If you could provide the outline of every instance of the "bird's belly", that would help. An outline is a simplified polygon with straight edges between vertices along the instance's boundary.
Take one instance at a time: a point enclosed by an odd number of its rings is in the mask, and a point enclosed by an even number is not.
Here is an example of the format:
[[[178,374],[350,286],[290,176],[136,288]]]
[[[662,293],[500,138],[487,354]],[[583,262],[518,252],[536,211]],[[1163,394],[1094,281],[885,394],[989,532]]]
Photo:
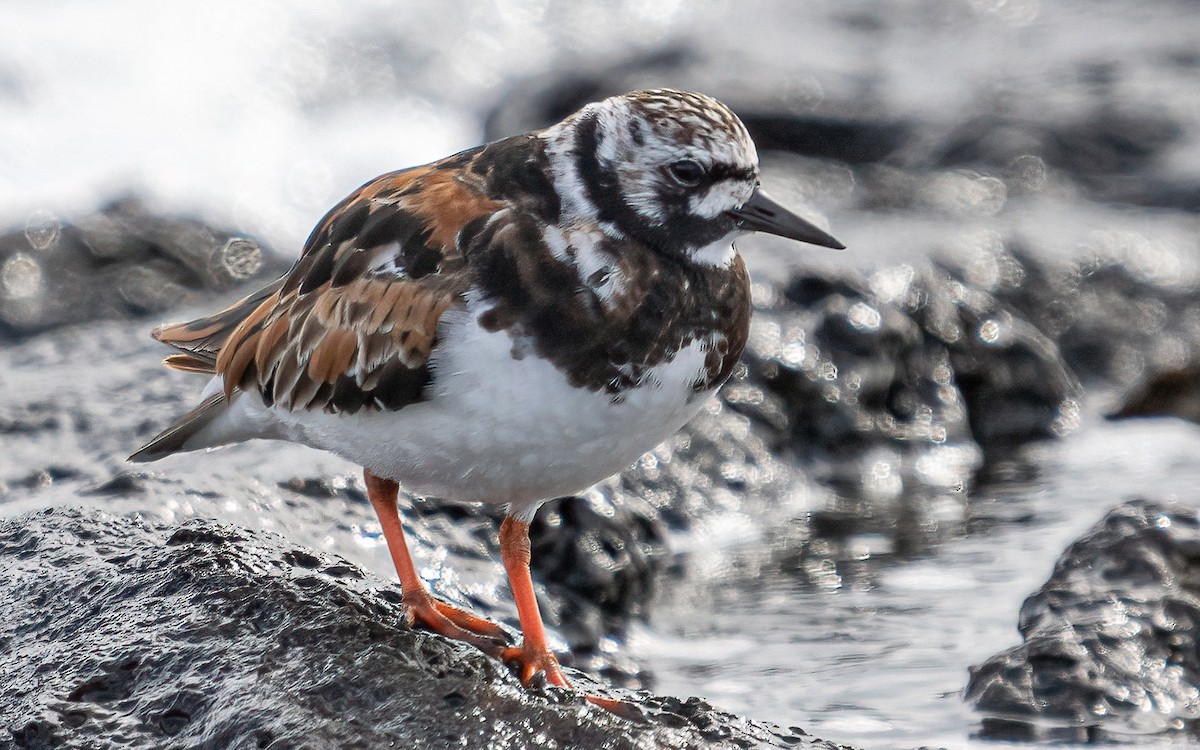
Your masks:
[[[435,361],[431,398],[394,412],[375,412],[352,415],[281,413],[288,438],[342,455],[381,476],[395,479],[413,492],[451,498],[535,507],[537,501],[577,492],[625,468],[684,425],[699,409],[713,391],[696,392],[692,387],[705,366],[705,347],[697,341],[677,352],[674,358],[653,368],[642,386],[622,392],[619,396],[570,386],[565,374],[548,361],[530,353],[514,359],[512,338],[505,331],[491,332],[478,327],[474,317],[464,315],[449,326]]]

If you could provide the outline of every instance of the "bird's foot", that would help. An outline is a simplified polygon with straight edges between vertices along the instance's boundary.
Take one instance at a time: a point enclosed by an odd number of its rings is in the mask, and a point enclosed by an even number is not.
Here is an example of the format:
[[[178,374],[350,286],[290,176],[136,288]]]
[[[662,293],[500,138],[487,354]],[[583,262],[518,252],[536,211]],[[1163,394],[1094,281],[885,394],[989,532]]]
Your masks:
[[[470,644],[490,655],[500,654],[511,647],[512,638],[500,625],[437,599],[427,592],[414,595],[405,594],[405,602],[412,622],[438,634]]]
[[[554,686],[571,689],[571,685],[565,676],[557,659],[550,650],[533,648],[524,645],[507,647],[500,652],[500,659],[507,665],[514,668],[518,677],[524,687],[528,688],[541,681]],[[582,697],[590,703],[606,710],[621,718],[633,721],[644,720],[646,715],[644,710],[638,704],[618,699],[584,693]]]
[[[570,689],[570,684],[564,675],[557,659],[548,649],[531,647],[527,643],[520,646],[511,646],[503,649],[499,656],[502,662],[514,668],[517,676],[526,688],[531,687],[538,678],[539,672],[546,684]]]

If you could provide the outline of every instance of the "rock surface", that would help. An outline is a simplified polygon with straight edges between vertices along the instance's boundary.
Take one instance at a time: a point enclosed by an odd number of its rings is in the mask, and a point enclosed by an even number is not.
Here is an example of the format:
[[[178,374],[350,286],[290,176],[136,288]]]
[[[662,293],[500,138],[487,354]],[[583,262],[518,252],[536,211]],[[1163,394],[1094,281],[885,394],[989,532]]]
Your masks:
[[[836,747],[803,734],[738,719],[697,701],[628,694],[646,713],[638,723],[621,720],[562,690],[526,691],[500,664],[469,648],[407,626],[396,588],[340,558],[307,550],[279,537],[198,519],[173,528],[97,511],[41,510],[0,524],[0,607],[5,613],[0,629],[0,684],[8,686],[0,700],[0,726],[10,747],[31,748],[409,747],[414,748],[739,748]],[[585,676],[574,676],[581,686],[593,685]]]
[[[780,289],[761,292],[743,369],[721,394],[732,407],[754,418],[774,448],[825,466],[823,478],[844,494],[871,501],[915,491],[968,485],[985,452],[1001,454],[1020,444],[1059,436],[1075,426],[1080,388],[1053,341],[995,297],[952,276],[943,269],[900,266],[879,270],[868,279],[859,274],[800,272]],[[882,463],[890,467],[881,482],[877,468]]]
[[[1048,262],[1024,242],[1016,241],[977,254],[968,267],[957,271],[964,282],[978,285],[1019,313],[1057,344],[1068,367],[1089,387],[1128,386],[1157,371],[1178,368],[1200,355],[1200,290],[1193,286],[1163,279],[1153,249],[1134,237],[1103,237],[1095,255],[1066,264]]]
[[[1200,512],[1182,504],[1136,500],[1117,507],[1062,554],[1049,580],[1023,604],[1018,625],[1024,642],[973,667],[965,697],[990,719],[983,725],[986,735],[1007,739],[1030,739],[1041,735],[1077,741],[1094,741],[1111,735],[1200,730]]]
[[[1124,397],[1118,409],[1106,417],[1114,420],[1147,417],[1158,417],[1175,416],[1200,425],[1200,363],[1192,362],[1186,368],[1169,370],[1155,374]]]

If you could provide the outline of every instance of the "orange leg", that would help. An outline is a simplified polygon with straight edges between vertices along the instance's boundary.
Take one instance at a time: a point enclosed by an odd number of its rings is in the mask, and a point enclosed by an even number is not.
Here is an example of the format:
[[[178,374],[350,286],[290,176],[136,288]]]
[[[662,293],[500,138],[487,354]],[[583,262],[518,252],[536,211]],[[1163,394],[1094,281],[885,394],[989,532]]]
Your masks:
[[[369,499],[378,517],[401,583],[403,598],[414,622],[442,635],[471,644],[490,654],[497,654],[512,641],[507,633],[497,624],[435,599],[425,587],[418,575],[408,549],[399,516],[397,504],[398,486],[396,482],[378,477],[367,471],[363,472]]]
[[[501,653],[501,660],[518,664],[518,675],[523,685],[528,686],[538,672],[543,672],[548,684],[565,687],[569,685],[554,654],[548,648],[544,627],[533,586],[530,570],[530,541],[528,533],[529,524],[506,516],[500,527],[500,542],[502,561],[507,572],[517,608],[523,639],[522,646],[505,648]]]
[[[508,576],[516,605],[524,640],[520,647],[510,646],[500,652],[501,661],[517,665],[519,680],[528,688],[539,672],[543,673],[548,684],[566,688],[570,686],[555,655],[548,648],[545,632],[530,573],[530,554],[529,524],[506,515],[500,529],[500,541],[502,560]],[[634,705],[620,700],[585,694],[586,700],[623,718],[638,719],[642,711]]]

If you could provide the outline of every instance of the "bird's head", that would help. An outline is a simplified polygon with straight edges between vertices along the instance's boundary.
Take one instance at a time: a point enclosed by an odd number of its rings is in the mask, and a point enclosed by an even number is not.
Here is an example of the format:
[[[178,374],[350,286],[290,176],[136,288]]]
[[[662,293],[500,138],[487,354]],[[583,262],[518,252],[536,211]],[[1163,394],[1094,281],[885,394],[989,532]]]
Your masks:
[[[839,241],[767,197],[760,187],[757,150],[742,121],[726,106],[703,94],[661,89],[634,92],[590,104],[542,134],[555,165],[556,179],[566,207],[593,216],[621,232],[666,252],[694,253],[748,231],[761,231],[813,244],[841,248]]]

